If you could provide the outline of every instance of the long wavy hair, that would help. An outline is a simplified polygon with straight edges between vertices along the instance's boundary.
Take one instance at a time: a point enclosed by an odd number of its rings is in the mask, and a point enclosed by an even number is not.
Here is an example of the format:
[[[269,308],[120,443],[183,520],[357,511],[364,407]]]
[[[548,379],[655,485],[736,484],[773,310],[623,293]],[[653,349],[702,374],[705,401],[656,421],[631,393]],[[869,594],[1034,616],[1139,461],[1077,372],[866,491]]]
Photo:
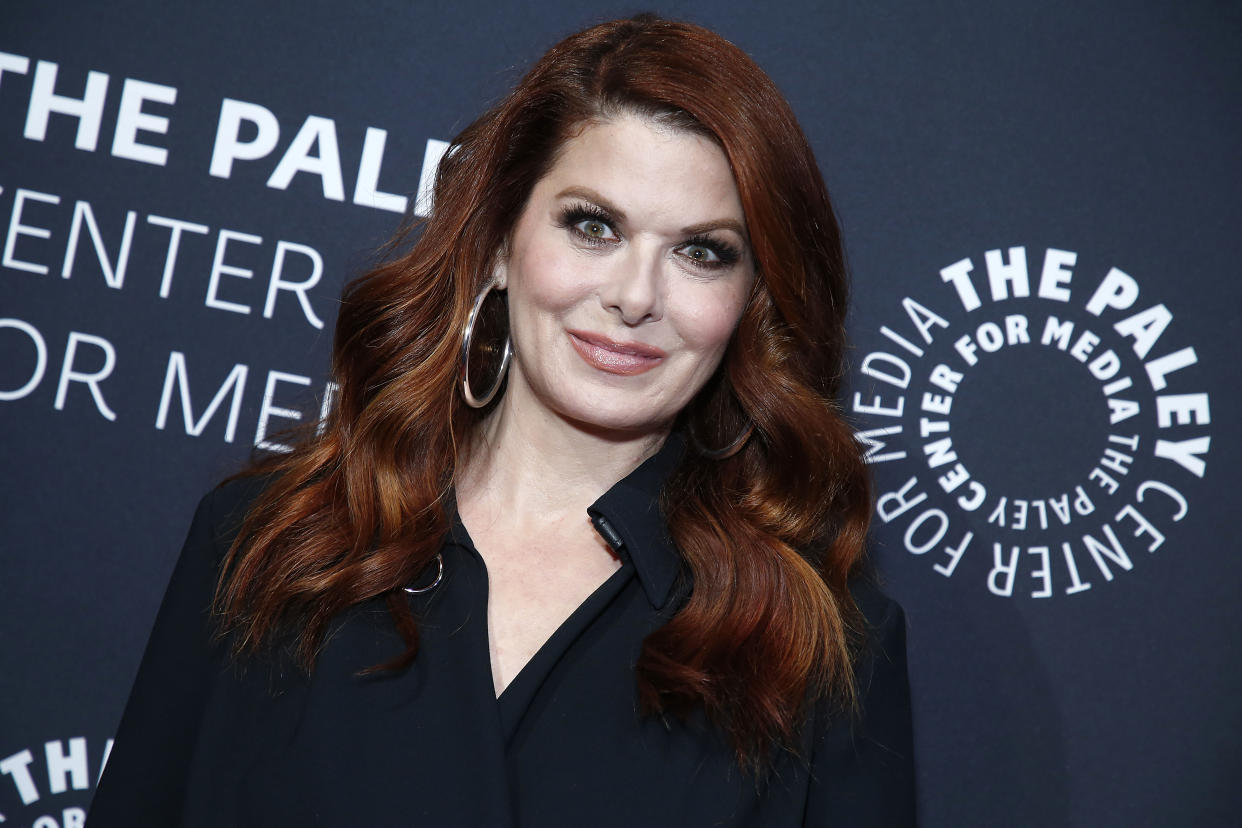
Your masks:
[[[383,598],[407,649],[375,670],[404,670],[418,652],[418,625],[402,590],[432,564],[448,526],[445,504],[466,439],[487,412],[466,407],[456,388],[464,324],[536,182],[549,170],[561,146],[585,124],[629,111],[713,138],[729,160],[743,206],[757,271],[754,289],[716,375],[681,415],[681,424],[702,446],[727,446],[753,422],[750,439],[725,460],[689,450],[665,486],[660,503],[692,589],[669,621],[646,638],[636,670],[638,700],[644,713],[684,716],[699,708],[727,734],[742,767],[761,767],[777,746],[791,747],[810,704],[825,700],[844,710],[854,701],[852,653],[861,618],[846,583],[859,564],[870,513],[870,488],[859,448],[834,399],[842,374],[847,281],[838,225],[811,150],[788,104],[765,73],[741,49],[702,27],[644,15],[599,25],[568,37],[545,54],[510,94],[456,137],[439,168],[430,218],[404,234],[383,263],[346,287],[336,326],[331,373],[341,389],[334,411],[289,452],[264,458],[246,473],[272,475],[225,559],[214,607],[236,657],[254,654],[278,639],[292,641],[300,661],[309,671],[332,618],[361,603]]]

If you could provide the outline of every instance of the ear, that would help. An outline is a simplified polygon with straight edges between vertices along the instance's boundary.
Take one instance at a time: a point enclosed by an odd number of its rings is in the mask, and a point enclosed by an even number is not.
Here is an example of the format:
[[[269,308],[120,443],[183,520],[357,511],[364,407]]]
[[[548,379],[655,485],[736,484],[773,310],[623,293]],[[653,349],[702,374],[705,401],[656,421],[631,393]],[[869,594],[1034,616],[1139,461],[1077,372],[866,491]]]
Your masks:
[[[491,278],[494,288],[504,291],[507,287],[508,271],[508,242],[507,238],[497,252]]]

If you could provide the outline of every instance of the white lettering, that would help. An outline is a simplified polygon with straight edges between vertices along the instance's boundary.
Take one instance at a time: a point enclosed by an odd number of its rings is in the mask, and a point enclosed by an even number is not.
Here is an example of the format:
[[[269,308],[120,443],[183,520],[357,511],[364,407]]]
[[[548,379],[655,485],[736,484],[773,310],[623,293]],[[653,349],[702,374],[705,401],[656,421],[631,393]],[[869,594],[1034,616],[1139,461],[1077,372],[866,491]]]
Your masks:
[[[1133,305],[1139,294],[1138,284],[1131,276],[1114,267],[1106,275],[1086,305],[1086,310],[1093,315],[1100,316],[1106,308],[1124,310]]]
[[[28,140],[45,141],[49,117],[53,112],[70,116],[79,120],[74,147],[87,151],[94,151],[97,145],[109,77],[106,73],[94,71],[88,73],[83,97],[79,99],[53,93],[59,66],[55,63],[41,60],[37,62],[24,131],[24,135]]]
[[[1066,594],[1069,595],[1087,590],[1091,588],[1091,583],[1082,581],[1079,574],[1075,558],[1072,552],[1071,544],[1068,542],[1062,542],[1062,549],[1071,581],[1071,586],[1066,589]]]
[[[1103,558],[1109,558],[1122,569],[1128,571],[1132,569],[1132,562],[1109,524],[1103,524],[1102,529],[1111,546],[1107,546],[1089,534],[1082,535],[1083,541],[1096,564],[1107,581],[1113,580],[1113,573]]]
[[[378,185],[387,135],[385,130],[368,126],[365,136],[353,200],[357,204],[404,214],[409,201],[406,196],[380,191]]]
[[[881,381],[887,382],[903,389],[908,387],[911,377],[911,370],[909,364],[902,359],[884,352],[872,352],[865,357],[860,368],[862,373]],[[894,369],[892,373],[888,372],[883,366],[888,366]]]
[[[1161,357],[1144,365],[1153,389],[1158,391],[1164,389],[1167,385],[1167,375],[1181,369],[1197,363],[1197,355],[1192,347],[1186,347],[1175,352]]]
[[[1173,522],[1179,522],[1187,515],[1189,507],[1186,498],[1177,490],[1167,484],[1159,481],[1149,480],[1139,485],[1136,490],[1136,499],[1139,503],[1144,502],[1147,491],[1154,490],[1167,496],[1178,505],[1178,510],[1172,517]]]
[[[971,260],[966,258],[940,270],[941,280],[947,283],[952,283],[964,308],[968,312],[973,311],[981,306],[981,301],[970,279],[969,275],[973,268]]]
[[[231,176],[233,161],[238,160],[257,160],[270,154],[277,144],[280,132],[277,118],[271,111],[261,105],[225,98],[222,102],[209,170],[210,175],[227,179]],[[255,137],[246,143],[239,140],[243,120],[253,124],[257,130]]]
[[[949,521],[947,514],[939,509],[928,509],[920,514],[908,527],[904,536],[905,547],[910,554],[919,555],[924,554],[941,541],[947,532]],[[919,544],[915,542],[914,537],[916,533],[923,524],[934,518],[939,524],[933,531],[932,536],[925,543]]]
[[[959,561],[964,554],[973,538],[973,532],[967,531],[962,540],[957,547],[944,547],[944,553],[949,557],[950,562],[947,566],[941,563],[934,564],[933,569],[946,577],[951,577]]]
[[[310,379],[302,376],[275,371],[270,371],[267,378],[254,444],[260,449],[287,452],[293,449],[285,444],[266,441],[269,420],[272,415],[286,419],[301,420],[301,413],[296,410],[274,406],[272,403],[277,383],[286,382],[307,386],[311,384]]]
[[[196,223],[163,217],[155,215],[147,215],[147,222],[154,225],[170,228],[169,244],[165,260],[159,292],[160,298],[167,298],[169,295],[181,239],[181,235],[184,230],[199,234],[205,234],[209,232],[209,227]]]
[[[423,163],[421,171],[418,192],[415,204],[415,215],[422,217],[428,216],[432,213],[434,198],[434,188],[439,166],[444,156],[450,148],[450,143],[437,139],[428,139],[425,148]]]
[[[1041,344],[1047,346],[1055,340],[1057,348],[1063,351],[1067,350],[1075,327],[1072,321],[1061,321],[1055,316],[1050,315],[1047,320],[1041,338]]]
[[[881,334],[882,334],[917,357],[925,355],[923,349],[913,344],[907,339],[894,331],[884,324],[880,329]]]
[[[874,396],[872,404],[867,404],[862,401],[861,392],[854,392],[853,410],[859,413],[886,416],[900,417],[904,409],[905,396],[898,396],[894,406],[885,406],[878,395]]]
[[[342,169],[334,120],[313,115],[307,117],[304,123],[268,180],[267,187],[283,190],[287,189],[295,173],[302,172],[320,176],[323,197],[337,201],[344,201],[345,196]],[[317,146],[319,155],[312,155],[310,151]]]
[[[26,322],[13,318],[2,318],[0,322],[0,328],[10,327],[21,331],[27,335],[35,345],[36,356],[34,370],[26,383],[14,390],[8,391],[0,390],[0,401],[10,401],[20,399],[31,393],[42,380],[45,374],[47,365],[47,348],[46,343],[39,331],[33,326]],[[12,348],[7,348],[3,350],[11,359],[16,350]]]
[[[1200,393],[1173,395],[1164,395],[1156,397],[1158,424],[1164,428],[1172,427],[1175,420],[1177,425],[1187,425],[1192,423],[1202,425],[1210,424],[1209,398],[1207,393]]]
[[[49,789],[52,794],[64,793],[68,788],[68,779],[71,779],[73,790],[86,790],[89,786],[88,777],[86,739],[82,737],[69,739],[69,753],[66,757],[60,740],[49,741],[45,743],[45,753],[47,761],[49,784]]]
[[[990,250],[985,253],[986,268],[993,301],[1000,301],[1011,297],[1009,288],[1012,284],[1012,297],[1019,298],[1029,296],[1029,279],[1025,247],[1009,247],[1007,263],[1001,250]]]
[[[1165,536],[1139,512],[1131,504],[1127,504],[1115,515],[1118,521],[1128,517],[1134,521],[1137,526],[1132,536],[1137,538],[1144,534],[1152,538],[1152,542],[1146,549],[1150,552],[1155,551],[1165,540]]]
[[[160,166],[166,165],[168,152],[165,148],[137,142],[139,131],[161,134],[167,134],[170,120],[166,117],[143,112],[143,104],[148,101],[170,105],[175,103],[177,91],[174,87],[127,78],[123,85],[112,149],[114,156]]]
[[[29,59],[26,57],[4,52],[0,52],[0,81],[5,72],[11,72],[15,74],[27,74],[29,69]]]
[[[265,318],[272,318],[278,291],[283,290],[292,292],[296,295],[305,317],[316,329],[324,329],[324,322],[314,313],[307,296],[307,291],[319,282],[323,274],[323,262],[321,256],[315,249],[308,246],[284,241],[278,241],[263,314]],[[301,254],[311,260],[311,274],[303,281],[287,281],[282,278],[286,256],[289,252]]]
[[[110,260],[90,204],[83,201],[76,201],[61,274],[62,278],[71,278],[83,222],[84,221],[107,285],[114,289],[122,288],[127,268],[137,214],[132,210],[128,211],[115,265]]]
[[[111,374],[115,364],[116,354],[112,344],[102,337],[71,331],[69,335],[66,352],[59,380],[54,406],[55,410],[63,410],[68,388],[69,382],[81,382],[87,385],[98,410],[108,421],[116,421],[116,415],[107,405],[98,385]],[[104,366],[93,372],[84,372],[73,369],[79,343],[96,346],[104,352]]]
[[[949,324],[947,320],[913,299],[909,297],[902,297],[902,307],[926,344],[930,344],[933,340],[931,331],[932,327],[948,328]],[[922,355],[921,350],[918,355]]]
[[[59,205],[60,196],[18,188],[15,192],[14,203],[10,219],[2,260],[3,266],[11,269],[39,274],[46,274],[50,271],[47,265],[16,259],[14,251],[17,240],[20,236],[48,239],[52,235],[49,229],[22,224],[23,208],[27,200]]]
[[[987,586],[992,593],[1003,597],[1011,597],[1019,556],[1019,550],[1017,546],[1012,547],[1008,564],[1002,559],[1003,549],[1000,543],[993,543],[994,565],[987,578]],[[998,576],[1004,576],[1003,586],[998,580]]]
[[[224,260],[225,250],[228,243],[235,240],[243,243],[257,245],[262,243],[261,237],[221,228],[218,238],[211,271],[205,304],[207,306],[242,314],[250,314],[250,306],[223,300],[217,298],[220,276],[225,275],[248,279],[253,278],[253,271],[249,269],[225,264]]]
[[[956,393],[958,385],[965,375],[959,372],[954,371],[944,364],[937,364],[933,369],[929,377],[929,382],[939,388],[950,394]]]
[[[912,499],[907,499],[908,492],[917,485],[917,478],[912,476],[899,490],[882,494],[877,500],[876,513],[885,523],[889,523],[927,498],[926,493],[920,492]]]
[[[231,391],[232,398],[225,435],[226,442],[233,442],[246,379],[248,374],[248,366],[239,363],[234,366],[199,420],[194,420],[185,355],[178,351],[171,351],[155,424],[157,429],[165,429],[175,381],[179,389],[182,412],[186,433],[191,436],[199,436]]]
[[[1049,547],[1044,546],[1028,547],[1027,554],[1036,555],[1039,559],[1040,563],[1039,567],[1031,572],[1031,577],[1041,583],[1040,587],[1029,594],[1034,598],[1046,598],[1052,596],[1050,562],[1049,558],[1050,552]]]
[[[1071,297],[1070,290],[1064,286],[1070,283],[1072,276],[1071,268],[1076,264],[1076,253],[1053,248],[1049,248],[1046,252],[1038,290],[1038,297],[1067,303]]]
[[[1158,440],[1155,449],[1155,456],[1172,460],[1196,476],[1202,478],[1204,474],[1206,464],[1200,456],[1207,453],[1210,443],[1210,437],[1201,437],[1179,441]]]
[[[17,789],[23,804],[28,805],[40,799],[39,793],[29,769],[29,766],[33,760],[33,754],[27,749],[0,760],[0,773],[11,777]]]

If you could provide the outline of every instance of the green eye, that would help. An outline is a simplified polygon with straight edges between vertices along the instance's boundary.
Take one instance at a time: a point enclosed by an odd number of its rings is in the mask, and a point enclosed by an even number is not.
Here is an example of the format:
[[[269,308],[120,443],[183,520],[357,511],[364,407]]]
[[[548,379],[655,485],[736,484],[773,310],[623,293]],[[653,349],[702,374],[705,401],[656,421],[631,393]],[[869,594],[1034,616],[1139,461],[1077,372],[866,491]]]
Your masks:
[[[704,246],[695,244],[683,248],[683,254],[697,263],[707,264],[721,261],[714,251]]]
[[[723,241],[702,235],[696,235],[675,249],[676,253],[686,259],[695,267],[707,270],[717,270],[732,266],[741,260],[741,250]]]
[[[594,241],[612,241],[616,239],[616,235],[609,224],[601,220],[588,218],[577,221],[572,227],[587,238]]]

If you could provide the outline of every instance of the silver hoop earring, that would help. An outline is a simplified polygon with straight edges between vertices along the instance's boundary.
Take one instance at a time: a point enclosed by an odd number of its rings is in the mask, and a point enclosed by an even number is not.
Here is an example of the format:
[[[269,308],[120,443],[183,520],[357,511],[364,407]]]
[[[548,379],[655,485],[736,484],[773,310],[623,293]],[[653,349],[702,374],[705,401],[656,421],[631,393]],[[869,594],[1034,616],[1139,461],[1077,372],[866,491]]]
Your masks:
[[[755,429],[755,425],[752,420],[739,436],[728,445],[721,449],[707,449],[700,443],[691,426],[687,423],[686,431],[692,445],[699,454],[707,459],[714,460],[720,460],[727,459],[737,454],[751,437]]]
[[[444,565],[441,553],[437,553],[436,557],[437,567],[437,573],[432,583],[425,587],[416,588],[412,587],[403,587],[404,591],[411,594],[420,594],[428,592],[435,588],[442,580],[444,573]]]
[[[469,358],[475,324],[484,300],[495,285],[494,278],[486,286],[476,299],[469,315],[464,329],[460,357],[459,377],[463,396],[469,406],[477,409],[488,405],[496,395],[506,375],[512,354],[511,339],[506,335],[500,369],[495,380],[489,389],[480,397],[476,397],[471,388],[469,378]]]

